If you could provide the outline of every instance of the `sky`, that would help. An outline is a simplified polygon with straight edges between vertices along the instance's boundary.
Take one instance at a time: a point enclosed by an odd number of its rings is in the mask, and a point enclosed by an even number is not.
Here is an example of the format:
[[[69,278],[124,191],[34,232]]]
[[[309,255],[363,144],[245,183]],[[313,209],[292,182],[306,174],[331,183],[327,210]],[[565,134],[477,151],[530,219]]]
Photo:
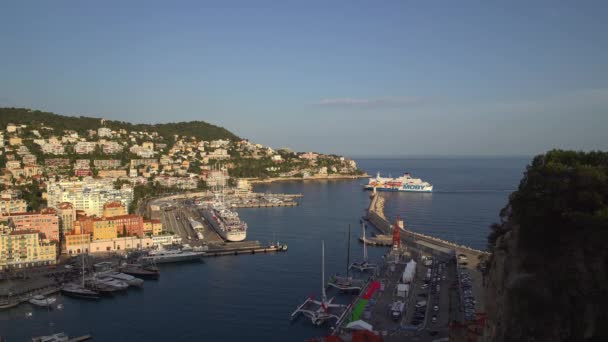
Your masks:
[[[608,149],[608,1],[271,1],[22,1],[0,1],[0,106],[24,107],[71,115],[82,115],[142,123],[202,120],[222,126],[249,140],[279,148],[359,156],[460,155],[533,155],[554,148],[583,150]]]

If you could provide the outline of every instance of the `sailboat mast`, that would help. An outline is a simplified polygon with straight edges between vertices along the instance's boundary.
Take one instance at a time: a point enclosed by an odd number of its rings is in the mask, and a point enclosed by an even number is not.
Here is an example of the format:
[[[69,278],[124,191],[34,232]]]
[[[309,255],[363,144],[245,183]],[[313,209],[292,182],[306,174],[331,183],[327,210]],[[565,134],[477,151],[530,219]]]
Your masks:
[[[365,224],[366,223],[362,222],[362,231],[363,243],[364,251],[363,249],[364,257],[363,255],[364,262],[367,262],[367,257],[366,240]]]
[[[85,265],[84,250],[82,250],[82,285],[84,288],[85,284],[84,278],[85,270]]]
[[[346,273],[347,279],[349,275],[350,257],[350,239],[351,227],[349,223],[348,228],[347,247],[347,260],[346,269]]]
[[[325,277],[324,270],[325,270],[324,263],[324,240],[322,240],[322,302],[325,303],[326,299],[325,284],[324,275]]]

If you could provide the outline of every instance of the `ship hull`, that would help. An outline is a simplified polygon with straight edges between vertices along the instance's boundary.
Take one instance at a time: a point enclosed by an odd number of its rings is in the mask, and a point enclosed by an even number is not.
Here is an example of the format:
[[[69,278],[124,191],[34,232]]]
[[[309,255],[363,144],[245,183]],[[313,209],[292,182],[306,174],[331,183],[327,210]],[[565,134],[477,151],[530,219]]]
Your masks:
[[[227,232],[219,226],[218,222],[213,218],[213,214],[211,210],[203,210],[203,216],[205,219],[218,234],[225,240],[231,242],[237,242],[245,240],[246,236],[246,231],[233,233],[234,232]]]
[[[411,187],[411,188],[404,187],[396,188],[376,187],[376,191],[391,192],[424,192],[428,193],[433,192],[433,188],[431,187],[419,188],[415,188]],[[364,186],[364,190],[374,190],[374,186],[366,186],[368,185]]]

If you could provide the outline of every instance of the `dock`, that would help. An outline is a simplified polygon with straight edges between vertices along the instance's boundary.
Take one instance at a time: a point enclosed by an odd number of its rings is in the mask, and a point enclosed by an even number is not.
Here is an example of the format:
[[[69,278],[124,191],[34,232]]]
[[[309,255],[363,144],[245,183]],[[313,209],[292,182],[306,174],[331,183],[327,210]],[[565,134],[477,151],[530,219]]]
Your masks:
[[[283,244],[272,244],[264,246],[259,243],[259,241],[248,241],[244,242],[228,243],[221,245],[209,245],[204,257],[211,257],[231,255],[264,253],[285,252],[287,251],[287,245]]]
[[[373,326],[373,334],[381,336],[384,341],[418,340],[423,341],[451,340],[456,341],[479,341],[483,330],[484,304],[481,272],[477,267],[480,260],[487,256],[486,252],[405,229],[400,229],[400,244],[389,249],[382,262],[375,271],[371,273],[359,296],[352,303],[343,317],[338,321],[332,334],[347,340],[357,333],[348,326],[361,320]],[[394,228],[384,214],[384,198],[380,195],[372,195],[370,205],[363,219],[380,231],[383,242],[393,234]],[[387,310],[398,301],[404,302],[403,309],[396,318]],[[410,279],[405,280],[406,263],[415,262],[415,273]],[[365,242],[371,244],[372,238],[367,238]],[[408,289],[402,293],[401,289],[406,285]]]
[[[261,208],[282,207],[291,207],[298,206],[298,202],[292,201],[288,201],[290,202],[268,203],[235,203],[231,204],[232,208]]]
[[[0,310],[13,308],[23,303],[28,302],[31,298],[37,295],[42,295],[47,296],[56,293],[60,291],[60,287],[55,285],[50,285],[42,287],[31,289],[26,290],[21,292],[13,293],[9,296],[8,294],[3,295],[4,299],[0,299]]]
[[[378,235],[374,237],[368,237],[364,238],[360,236],[359,241],[363,243],[364,241],[367,245],[376,246],[391,246],[392,244],[392,237],[388,235]]]

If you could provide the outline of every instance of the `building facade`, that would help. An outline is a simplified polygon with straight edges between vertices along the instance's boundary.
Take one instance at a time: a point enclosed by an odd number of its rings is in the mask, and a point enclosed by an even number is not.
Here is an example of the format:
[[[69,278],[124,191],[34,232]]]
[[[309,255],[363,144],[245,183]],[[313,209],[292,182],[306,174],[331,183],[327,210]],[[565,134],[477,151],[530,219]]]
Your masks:
[[[121,189],[114,189],[114,180],[110,178],[96,179],[88,177],[81,181],[49,181],[47,184],[48,199],[48,206],[55,207],[63,202],[70,202],[76,210],[82,210],[88,215],[94,215],[100,217],[103,215],[103,207],[107,202],[116,201],[122,202],[127,208],[133,199],[133,188],[129,185],[123,185]]]
[[[13,213],[22,213],[27,211],[27,204],[25,200],[21,199],[0,199],[0,217]]]
[[[24,231],[16,230],[6,234],[0,234],[0,270],[3,270],[55,264],[57,255],[56,245],[40,238],[39,232],[35,231]]]
[[[15,230],[19,230],[38,231],[44,235],[46,239],[53,241],[59,241],[59,219],[56,211],[51,208],[46,208],[39,212],[23,213],[13,213],[8,216],[9,220],[13,222]]]

